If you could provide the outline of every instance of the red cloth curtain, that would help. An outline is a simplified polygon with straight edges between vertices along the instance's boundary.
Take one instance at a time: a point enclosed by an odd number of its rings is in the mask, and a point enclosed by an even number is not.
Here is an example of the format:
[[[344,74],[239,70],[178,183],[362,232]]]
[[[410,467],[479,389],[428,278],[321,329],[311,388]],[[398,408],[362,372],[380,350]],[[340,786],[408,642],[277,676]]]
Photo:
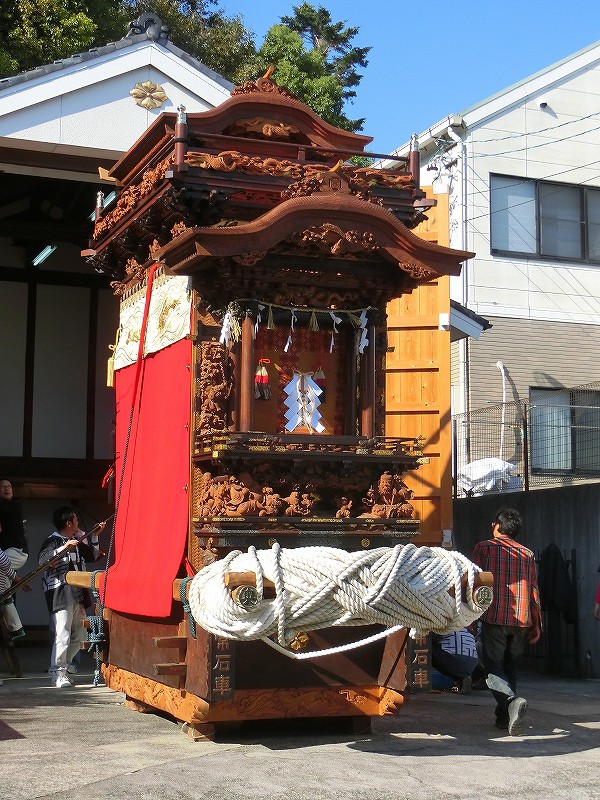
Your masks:
[[[142,360],[137,397],[133,398],[137,363],[119,370],[115,376],[116,402],[116,490],[118,495],[125,454],[125,466],[115,524],[115,559],[107,574],[105,602],[107,607],[121,612],[145,616],[161,617],[170,616],[172,604],[172,585],[184,558],[188,530],[190,467],[189,425],[190,421],[191,359],[191,340],[184,339]],[[127,446],[127,437],[133,401],[134,405],[133,421]]]

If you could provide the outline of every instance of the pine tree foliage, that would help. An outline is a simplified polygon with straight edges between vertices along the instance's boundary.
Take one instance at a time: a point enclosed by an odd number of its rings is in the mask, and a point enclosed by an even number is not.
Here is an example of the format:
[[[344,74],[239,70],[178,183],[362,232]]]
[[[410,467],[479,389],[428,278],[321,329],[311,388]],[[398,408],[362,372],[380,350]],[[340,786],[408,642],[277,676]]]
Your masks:
[[[154,11],[171,30],[171,40],[179,47],[237,85],[264,73],[271,62],[276,65],[276,80],[296,94],[329,123],[348,130],[361,130],[364,120],[347,118],[344,105],[356,96],[355,88],[361,80],[359,69],[366,67],[369,48],[354,47],[352,42],[360,29],[332,20],[328,9],[305,2],[292,8],[293,14],[284,17],[268,31],[261,46],[257,49],[253,31],[247,27],[241,14],[232,16],[223,11],[215,0],[0,0],[0,77],[7,77],[121,39],[127,31],[129,21],[148,11]]]

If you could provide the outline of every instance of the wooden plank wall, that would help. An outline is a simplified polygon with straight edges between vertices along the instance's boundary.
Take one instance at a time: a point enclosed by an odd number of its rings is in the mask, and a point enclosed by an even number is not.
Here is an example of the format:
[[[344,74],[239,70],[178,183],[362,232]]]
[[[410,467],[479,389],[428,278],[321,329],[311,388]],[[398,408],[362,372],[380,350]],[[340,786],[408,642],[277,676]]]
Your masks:
[[[417,516],[422,520],[418,544],[441,545],[443,530],[452,528],[450,332],[440,329],[440,315],[450,315],[449,278],[443,277],[393,301],[388,306],[388,351],[386,359],[386,435],[424,437],[424,453],[429,462],[405,476],[406,484],[416,493],[413,502]],[[429,219],[415,230],[417,234],[430,241],[448,245],[447,195],[440,195],[436,209],[428,212]]]

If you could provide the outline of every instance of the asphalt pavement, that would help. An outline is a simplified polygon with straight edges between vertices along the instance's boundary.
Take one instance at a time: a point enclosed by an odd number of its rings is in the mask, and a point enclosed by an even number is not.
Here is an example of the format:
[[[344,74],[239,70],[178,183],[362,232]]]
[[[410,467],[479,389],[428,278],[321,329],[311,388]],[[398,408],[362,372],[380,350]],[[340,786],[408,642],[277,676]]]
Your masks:
[[[176,723],[159,715],[136,713],[123,705],[124,696],[103,686],[93,687],[93,663],[86,653],[73,689],[51,688],[45,670],[49,650],[41,645],[19,649],[24,672],[22,679],[10,676],[0,655],[0,752],[2,756],[1,800],[119,799],[128,800],[221,800],[242,799],[333,800],[348,798],[355,800],[501,800],[598,800],[600,796],[600,680],[571,680],[524,673],[519,690],[530,702],[522,736],[511,737],[494,727],[494,701],[487,689],[466,695],[450,693],[412,695],[396,717],[373,718],[371,734],[346,734],[338,723],[314,720],[249,723],[213,742],[190,740]]]

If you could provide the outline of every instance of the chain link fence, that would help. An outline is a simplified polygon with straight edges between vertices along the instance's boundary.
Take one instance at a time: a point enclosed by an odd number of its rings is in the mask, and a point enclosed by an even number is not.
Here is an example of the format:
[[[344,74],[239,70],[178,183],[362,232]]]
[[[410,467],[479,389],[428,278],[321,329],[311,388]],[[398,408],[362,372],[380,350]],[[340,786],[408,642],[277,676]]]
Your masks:
[[[570,389],[531,389],[529,401],[514,401],[453,416],[454,489],[456,497],[460,497],[572,484],[600,478],[600,382]]]

